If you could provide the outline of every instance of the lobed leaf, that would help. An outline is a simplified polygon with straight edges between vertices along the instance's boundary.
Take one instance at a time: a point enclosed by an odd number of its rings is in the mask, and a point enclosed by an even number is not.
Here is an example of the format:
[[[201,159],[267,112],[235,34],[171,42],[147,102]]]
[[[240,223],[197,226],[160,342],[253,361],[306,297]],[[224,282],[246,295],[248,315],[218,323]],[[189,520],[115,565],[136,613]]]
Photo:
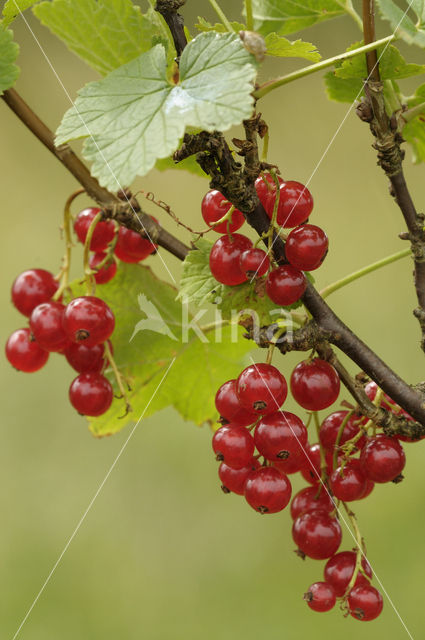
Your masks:
[[[4,28],[0,23],[0,95],[2,95],[4,91],[10,88],[15,84],[20,72],[19,68],[15,63],[19,53],[19,45],[13,41],[13,32],[9,29]]]
[[[292,0],[253,0],[254,28],[264,36],[273,32],[283,35],[295,32],[309,27],[326,20],[341,16],[345,14],[345,10],[341,3],[334,0],[303,0],[303,2],[296,2]]]
[[[412,146],[413,160],[416,163],[425,162],[425,106],[423,112],[404,125],[402,132],[404,139]],[[408,100],[409,108],[420,104],[425,103],[425,84],[422,84],[416,91],[413,97]]]
[[[38,2],[40,0],[7,0],[4,5],[2,12],[3,19],[2,20],[2,24],[5,26],[9,26],[20,14]]]
[[[394,32],[397,37],[401,38],[410,44],[415,44],[421,47],[425,47],[425,2],[422,0],[411,0],[405,3],[405,8],[401,8],[392,0],[378,0],[378,5],[380,13],[385,20],[389,21]],[[414,21],[408,16],[407,9],[413,10],[417,19]]]
[[[299,39],[292,42],[283,36],[276,33],[270,33],[265,37],[265,41],[267,49],[267,55],[282,57],[297,57],[302,58],[316,62],[321,59],[321,55],[313,44]]]

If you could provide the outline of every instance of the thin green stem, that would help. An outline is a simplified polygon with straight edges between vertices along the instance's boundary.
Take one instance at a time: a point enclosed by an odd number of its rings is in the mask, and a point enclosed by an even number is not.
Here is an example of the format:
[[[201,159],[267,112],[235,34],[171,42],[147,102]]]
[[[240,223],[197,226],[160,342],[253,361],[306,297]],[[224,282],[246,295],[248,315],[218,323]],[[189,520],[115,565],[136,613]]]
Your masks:
[[[336,63],[370,51],[383,44],[396,40],[394,34],[386,37],[369,44],[333,57],[308,66],[296,71],[266,83],[259,87],[253,94],[254,98],[258,100],[266,95],[270,92],[279,87],[301,78],[317,72],[332,66]]]
[[[252,4],[252,0],[245,0],[245,9],[246,13],[247,29],[249,31],[253,31],[254,27],[253,12]]]
[[[422,113],[425,113],[425,102],[423,102],[411,108],[410,108],[402,114],[402,118],[407,122],[411,121],[414,118]]]
[[[83,259],[84,263],[84,269],[87,293],[87,295],[94,295],[95,293],[96,283],[89,263],[90,255],[90,246],[94,231],[98,222],[102,219],[102,213],[99,211],[94,218],[91,223],[88,230],[85,241],[84,248],[84,255]]]
[[[387,79],[383,81],[385,90],[384,91],[384,100],[387,113],[390,117],[394,113],[398,112],[402,107],[401,103],[396,91],[392,80]]]
[[[350,410],[344,418],[342,422],[338,431],[337,436],[335,443],[333,457],[333,467],[335,470],[338,466],[338,460],[339,448],[343,433],[346,426],[348,422],[352,416],[355,410]]]
[[[216,0],[209,0],[210,4],[215,11],[222,22],[223,24],[229,32],[234,33],[234,31],[229,21],[224,13],[218,4]]]
[[[59,282],[59,286],[52,300],[59,300],[68,286],[70,266],[71,264],[72,244],[71,223],[71,205],[75,198],[86,191],[83,189],[79,189],[70,196],[65,203],[63,229],[65,240],[65,252],[60,272],[58,276]]]
[[[269,131],[267,130],[264,136],[263,140],[263,144],[261,160],[263,162],[267,162],[269,145]]]
[[[326,287],[319,294],[324,298],[354,281],[366,275],[387,265],[397,261],[412,254],[410,248],[391,255],[350,274]]]
[[[363,25],[361,17],[359,15],[354,8],[351,0],[346,0],[346,2],[342,5],[348,15],[354,20],[362,32],[363,29]]]

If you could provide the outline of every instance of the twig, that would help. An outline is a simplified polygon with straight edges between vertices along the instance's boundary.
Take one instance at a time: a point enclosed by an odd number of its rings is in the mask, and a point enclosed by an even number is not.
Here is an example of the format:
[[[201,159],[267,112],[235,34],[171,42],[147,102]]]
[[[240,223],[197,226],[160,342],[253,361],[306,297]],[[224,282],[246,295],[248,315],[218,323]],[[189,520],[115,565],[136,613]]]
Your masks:
[[[162,15],[168,26],[172,35],[178,58],[179,58],[187,43],[186,36],[184,30],[184,22],[182,16],[178,13],[178,9],[182,7],[185,4],[186,0],[157,0],[155,10]]]

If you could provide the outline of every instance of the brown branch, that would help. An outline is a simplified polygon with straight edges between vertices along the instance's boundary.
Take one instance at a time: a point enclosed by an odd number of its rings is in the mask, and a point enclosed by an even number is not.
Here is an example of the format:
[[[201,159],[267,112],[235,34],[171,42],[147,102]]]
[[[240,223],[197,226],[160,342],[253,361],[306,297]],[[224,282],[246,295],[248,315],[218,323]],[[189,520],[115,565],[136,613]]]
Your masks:
[[[49,151],[65,166],[81,185],[89,196],[101,207],[104,212],[105,217],[116,219],[119,223],[150,239],[180,259],[184,259],[188,252],[189,248],[155,222],[149,215],[143,212],[136,201],[125,196],[121,199],[100,185],[96,179],[91,175],[89,170],[68,145],[55,146],[53,133],[28,105],[14,89],[9,89],[1,96],[8,106]]]
[[[185,4],[186,0],[157,0],[155,10],[161,14],[166,22],[172,35],[177,54],[177,58],[179,58],[187,43],[187,41],[184,29],[184,22],[182,16],[178,13],[178,9]]]
[[[375,42],[375,4],[374,0],[363,0],[363,22],[364,44],[366,45]],[[380,75],[378,63],[377,50],[373,50],[366,53],[366,59],[368,75],[368,79],[374,82],[380,82]]]

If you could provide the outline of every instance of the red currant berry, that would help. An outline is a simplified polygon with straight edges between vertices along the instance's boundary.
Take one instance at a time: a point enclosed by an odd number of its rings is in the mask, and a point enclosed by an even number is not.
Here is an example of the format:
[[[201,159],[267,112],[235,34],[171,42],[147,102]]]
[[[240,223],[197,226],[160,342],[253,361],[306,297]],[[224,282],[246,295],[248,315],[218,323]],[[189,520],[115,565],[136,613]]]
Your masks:
[[[253,248],[245,251],[241,254],[240,261],[240,266],[242,271],[249,280],[255,277],[260,277],[266,274],[270,266],[270,261],[266,253],[261,249]]]
[[[282,265],[269,273],[266,282],[266,292],[269,298],[277,305],[285,307],[291,305],[299,300],[303,295],[307,285],[307,281],[303,272],[291,265]]]
[[[117,271],[117,266],[116,262],[112,259],[109,263],[105,264],[103,267],[96,271],[96,267],[105,259],[106,253],[101,252],[93,254],[90,258],[89,263],[90,268],[95,271],[94,277],[97,284],[105,284],[113,279]]]
[[[287,385],[285,379],[276,367],[272,365],[264,363],[257,363],[249,366],[241,372],[236,383],[236,389],[241,405],[250,411],[263,415],[274,412],[282,405],[287,396]]]
[[[254,509],[262,514],[279,512],[286,507],[291,497],[291,484],[288,478],[277,469],[273,467],[262,467],[255,471],[251,472],[245,484],[245,497],[249,505]]]
[[[49,301],[55,293],[58,288],[58,284],[51,273],[42,269],[32,269],[23,272],[16,278],[12,286],[12,301],[15,307],[25,316],[29,316],[35,307],[42,303]]]
[[[328,492],[324,486],[309,486],[311,487],[306,487],[299,491],[294,497],[291,504],[291,515],[294,520],[307,511],[320,510],[330,513],[335,509],[335,505]]]
[[[305,480],[311,484],[316,484],[320,482],[321,474],[321,461],[320,444],[316,442],[315,444],[309,445],[305,449],[304,460],[304,464],[301,469],[301,473]],[[333,469],[333,452],[326,452],[325,457],[327,465],[327,473],[329,476]]]
[[[115,247],[114,252],[117,258],[126,263],[137,263],[145,259],[154,252],[156,251],[157,246],[147,238],[142,237],[140,234],[123,226],[120,226],[117,243]]]
[[[256,470],[261,466],[258,460],[253,458],[250,464],[240,469],[235,469],[223,463],[220,464],[218,472],[222,485],[222,489],[225,493],[232,492],[240,495],[244,495],[245,484],[251,472]]]
[[[300,471],[304,468],[306,459],[304,451],[302,447],[298,445],[298,449],[294,450],[288,458],[278,461],[271,462],[277,469],[283,473],[288,474],[292,474]]]
[[[66,349],[64,353],[68,362],[77,372],[82,373],[90,372],[93,373],[100,373],[105,363],[103,356],[104,356],[104,344],[97,344],[93,346],[88,346],[84,343],[71,343]]]
[[[382,611],[383,607],[383,598],[379,591],[370,585],[362,585],[353,588],[348,595],[348,605],[350,614],[358,620],[365,621],[369,621],[378,617]]]
[[[299,454],[307,444],[308,435],[307,430],[302,421],[294,413],[278,411],[267,415],[262,418],[255,429],[254,442],[259,453],[269,460],[276,462],[290,458],[293,455]]]
[[[291,376],[291,389],[293,397],[300,406],[311,411],[317,411],[325,409],[331,405],[337,400],[340,389],[340,380],[338,375],[332,365],[322,359],[314,358],[316,359],[302,361],[294,369]]]
[[[62,351],[68,346],[70,341],[63,327],[63,318],[65,309],[64,305],[58,302],[51,301],[38,305],[32,312],[30,318],[30,328],[35,339],[39,346],[47,351],[56,352]]]
[[[328,239],[326,234],[320,227],[313,225],[306,224],[293,229],[289,234],[285,245],[285,249],[287,260],[294,266],[303,271],[311,271],[317,269],[322,263],[328,251]]]
[[[212,442],[213,449],[216,454],[216,459],[235,469],[240,469],[250,464],[254,453],[254,440],[250,433],[246,428],[235,425],[225,425],[217,430],[214,434]]]
[[[240,258],[242,253],[252,247],[252,242],[246,236],[239,234],[234,234],[230,237],[226,235],[220,237],[214,244],[210,252],[209,263],[210,269],[213,276],[220,283],[231,286],[241,284],[247,280],[246,274],[242,270],[240,266]]]
[[[69,391],[69,395],[70,401],[73,406],[80,414],[90,416],[98,416],[104,414],[109,408],[113,399],[113,390],[111,385],[105,377],[96,373],[82,373],[72,381]]]
[[[41,348],[35,340],[31,338],[31,333],[29,328],[21,328],[12,333],[7,341],[5,349],[7,359],[14,368],[20,371],[31,373],[39,370],[45,365],[49,356],[49,352]]]
[[[215,403],[217,410],[222,418],[226,421],[241,426],[248,426],[253,424],[258,418],[258,414],[249,411],[241,406],[236,390],[236,380],[231,380],[224,383],[218,390],[215,397]]]
[[[348,461],[344,467],[339,467],[333,471],[330,477],[330,487],[335,497],[343,501],[348,502],[362,498],[366,490],[366,477],[359,465],[358,460],[353,459],[352,461]]]
[[[273,203],[271,207],[271,211],[273,211],[273,206],[275,198],[276,187],[275,182],[271,174],[264,174],[255,180],[255,187],[259,200],[267,212],[270,208],[268,202],[269,198],[272,197]],[[279,184],[283,184],[282,178],[278,177]]]
[[[330,516],[326,511],[320,510],[315,510],[304,513],[295,520],[293,525],[292,532],[293,538],[299,549],[305,555],[314,559],[324,559],[329,558],[336,553],[340,545],[342,537],[342,533],[341,528],[337,519]]]
[[[346,418],[348,414],[348,411],[336,411],[325,418],[320,427],[320,441],[323,447],[329,451],[333,451],[335,447],[337,438],[343,422]],[[357,435],[359,431],[359,426],[362,419],[359,415],[353,414],[347,421],[342,433],[339,443],[339,447]],[[365,437],[361,437],[356,443],[356,448],[360,450],[365,443]]]
[[[288,228],[296,227],[306,221],[310,215],[313,208],[313,199],[308,189],[301,183],[294,181],[287,181],[280,184],[280,196],[277,214],[277,222],[281,227]],[[276,186],[274,186],[266,202],[265,209],[270,218],[272,218],[275,199]]]
[[[369,496],[373,490],[375,485],[375,483],[371,480],[368,478],[366,478],[366,485],[365,490],[362,495],[357,499],[363,499]]]
[[[325,566],[324,573],[324,577],[327,582],[333,586],[337,597],[342,597],[345,593],[355,570],[357,554],[353,551],[343,551],[335,555],[328,560]],[[364,556],[361,561],[363,570],[369,578],[372,578],[372,569]],[[368,584],[367,578],[359,571],[355,584],[357,586]]]
[[[213,226],[213,224],[222,218],[228,212],[231,207],[231,203],[217,190],[210,190],[203,198],[201,206],[202,215],[205,222],[208,226],[218,233],[232,233],[236,231],[244,224],[245,220],[244,216],[239,210],[235,209],[231,216],[231,220],[223,222],[219,225]]]
[[[405,465],[405,454],[402,446],[397,439],[382,435],[378,435],[367,443],[361,453],[360,458],[360,462],[363,470],[367,477],[374,482],[383,483],[391,481],[397,478],[401,473]]]
[[[84,342],[88,346],[93,346],[97,344],[105,342],[111,335],[114,329],[115,323],[115,319],[113,313],[105,302],[99,298],[92,296],[84,296],[73,299],[66,307],[63,318],[63,326],[66,333],[70,340],[74,342]]]
[[[303,598],[311,609],[318,612],[325,612],[331,610],[334,606],[336,602],[336,595],[332,586],[325,582],[316,582],[309,587],[308,591],[304,594]]]
[[[113,222],[111,220],[98,222],[94,230],[90,244],[90,250],[98,252],[106,250],[108,244],[113,240],[115,232],[115,226]],[[94,219],[101,210],[97,208],[88,208],[81,211],[77,216],[74,223],[74,230],[80,242],[84,244],[85,242],[88,231]]]
[[[394,413],[399,413],[403,410],[385,393],[382,393],[380,406]],[[365,390],[366,394],[372,402],[374,401],[378,390],[378,387],[374,381],[370,381],[365,385]]]

